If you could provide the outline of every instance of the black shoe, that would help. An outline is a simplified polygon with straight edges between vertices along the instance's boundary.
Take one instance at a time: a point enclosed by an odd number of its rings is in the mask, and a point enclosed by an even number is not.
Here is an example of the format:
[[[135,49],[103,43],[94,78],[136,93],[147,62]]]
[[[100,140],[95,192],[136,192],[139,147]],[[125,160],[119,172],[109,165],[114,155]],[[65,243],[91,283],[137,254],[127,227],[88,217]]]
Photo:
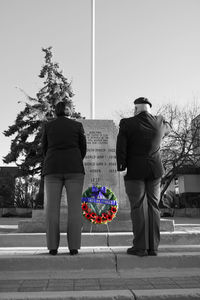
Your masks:
[[[57,253],[58,251],[54,249],[50,250],[49,249],[49,254],[53,255],[57,255]]]
[[[141,257],[146,256],[148,255],[147,251],[143,249],[137,249],[133,247],[127,249],[127,254],[139,256]]]
[[[77,255],[78,254],[78,250],[76,249],[71,249],[70,251],[70,255]]]
[[[151,256],[157,256],[158,254],[157,250],[153,250],[149,249],[148,251],[148,255]]]

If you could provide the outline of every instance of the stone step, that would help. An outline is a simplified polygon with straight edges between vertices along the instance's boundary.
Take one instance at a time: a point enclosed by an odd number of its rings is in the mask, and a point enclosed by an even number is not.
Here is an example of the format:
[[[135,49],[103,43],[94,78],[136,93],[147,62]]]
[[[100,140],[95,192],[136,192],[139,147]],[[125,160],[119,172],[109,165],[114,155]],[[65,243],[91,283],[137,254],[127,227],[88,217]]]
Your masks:
[[[128,213],[124,213],[120,215],[120,218],[117,217],[107,224],[93,224],[84,218],[83,219],[83,224],[82,231],[85,232],[123,232],[132,231],[132,223],[130,219],[130,212]],[[33,217],[32,219],[20,220],[18,224],[18,232],[39,232],[37,233],[45,232],[45,217],[41,217],[42,212],[38,211],[34,212],[33,210]],[[160,228],[161,231],[174,231],[174,220],[166,219],[161,219]],[[62,232],[66,232],[67,228],[67,224],[66,219],[65,218],[64,220],[62,216],[60,226],[60,231]]]
[[[133,234],[130,232],[112,232],[108,233],[82,233],[82,247],[91,246],[111,246],[128,246],[132,245],[133,238]],[[46,237],[45,233],[0,233],[0,247],[46,247]],[[161,238],[160,245],[196,245],[200,244],[200,231],[183,231],[165,232],[161,232]],[[60,246],[66,248],[67,244],[66,234],[62,233],[60,235]]]
[[[154,257],[141,257],[126,255],[126,247],[83,247],[77,256],[70,256],[65,248],[61,247],[57,256],[50,256],[46,248],[39,247],[35,248],[0,248],[0,300],[48,300],[52,299],[69,300],[104,299],[108,300],[115,299],[159,300],[163,299],[168,300],[189,300],[200,299],[200,245],[161,245],[158,256]]]
[[[187,268],[197,270],[199,271],[200,265],[200,249],[199,245],[191,247],[176,247],[178,248],[161,247],[158,256],[139,257],[131,255],[127,255],[125,247],[83,247],[76,256],[70,256],[68,250],[65,248],[59,248],[59,252],[58,255],[54,256],[49,255],[47,249],[43,248],[31,248],[27,249],[11,248],[13,249],[6,248],[2,248],[0,252],[0,269],[4,277],[4,272],[14,272],[29,271],[33,275],[40,271],[63,272],[67,271],[74,272],[80,272],[84,273],[85,271],[102,272],[123,272],[129,270],[133,271],[134,270],[145,270],[149,269],[152,270],[156,268],[157,270],[166,269],[174,269],[178,268],[183,269]]]
[[[121,300],[156,300],[200,300],[200,288],[190,289],[163,289],[147,290],[149,289],[143,290],[118,290],[90,291],[92,290],[87,291],[83,290],[84,291],[57,291],[35,292],[20,292],[0,293],[1,300],[56,300],[90,300],[114,300],[112,299]]]

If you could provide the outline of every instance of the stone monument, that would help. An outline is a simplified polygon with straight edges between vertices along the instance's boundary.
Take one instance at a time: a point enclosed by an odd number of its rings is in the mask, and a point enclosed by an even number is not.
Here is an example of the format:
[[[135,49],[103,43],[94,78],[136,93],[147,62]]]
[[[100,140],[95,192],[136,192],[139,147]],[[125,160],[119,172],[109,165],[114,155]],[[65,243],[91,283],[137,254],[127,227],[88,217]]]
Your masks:
[[[86,156],[84,160],[85,171],[85,175],[84,190],[93,185],[99,185],[104,186],[111,189],[117,197],[118,201],[119,207],[127,207],[127,201],[125,193],[121,181],[120,173],[117,172],[116,153],[116,146],[117,128],[112,120],[82,120],[83,128],[84,126],[87,142],[87,152]]]
[[[107,188],[111,189],[114,194],[116,195],[118,203],[118,212],[116,218],[111,222],[107,224],[109,225],[97,224],[91,225],[88,220],[83,220],[83,231],[89,231],[89,229],[93,231],[106,231],[113,230],[113,226],[118,232],[120,224],[119,223],[117,227],[117,221],[119,221],[119,216],[122,216],[122,211],[126,210],[129,206],[124,187],[123,180],[119,172],[117,172],[116,153],[116,148],[117,128],[112,120],[81,120],[85,131],[87,142],[87,152],[86,156],[84,160],[85,171],[84,192],[89,186],[98,185],[104,186]]]

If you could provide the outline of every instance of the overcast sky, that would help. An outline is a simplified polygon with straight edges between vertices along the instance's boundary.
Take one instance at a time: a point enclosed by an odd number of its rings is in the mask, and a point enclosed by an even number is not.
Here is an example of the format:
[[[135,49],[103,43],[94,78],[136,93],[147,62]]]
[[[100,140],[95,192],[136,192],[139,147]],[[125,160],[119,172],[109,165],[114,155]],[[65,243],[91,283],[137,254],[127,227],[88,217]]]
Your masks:
[[[95,115],[97,119],[113,119],[118,122],[119,112],[130,110],[134,99],[140,96],[148,97],[152,102],[154,107],[170,102],[176,103],[180,105],[191,102],[195,99],[200,103],[200,0],[96,0],[96,110]],[[72,81],[72,85],[75,95],[73,99],[77,110],[81,112],[83,116],[90,118],[90,85],[91,51],[91,0],[0,0],[0,35],[1,39],[0,56],[1,107],[0,114],[0,136],[1,140],[0,155],[0,166],[2,156],[9,152],[10,139],[5,137],[2,133],[8,126],[12,125],[18,112],[23,109],[23,105],[16,103],[20,100],[25,100],[18,88],[24,89],[29,95],[34,97],[43,84],[42,80],[38,77],[44,60],[44,55],[41,49],[49,46],[53,47],[53,60],[58,62],[65,76]]]

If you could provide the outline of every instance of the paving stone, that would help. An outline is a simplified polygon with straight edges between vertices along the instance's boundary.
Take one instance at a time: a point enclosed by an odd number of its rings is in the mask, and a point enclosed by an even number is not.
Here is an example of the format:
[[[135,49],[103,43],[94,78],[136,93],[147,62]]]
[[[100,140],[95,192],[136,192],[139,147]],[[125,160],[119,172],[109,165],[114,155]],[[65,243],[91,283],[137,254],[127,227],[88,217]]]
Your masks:
[[[69,286],[66,286],[58,285],[56,286],[51,286],[46,288],[46,291],[73,291],[74,290],[73,287]]]
[[[48,280],[24,280],[21,286],[24,287],[34,287],[32,288],[37,287],[46,287],[48,283]]]
[[[75,282],[75,284],[83,284],[83,285],[87,284],[91,285],[92,284],[97,284],[98,283],[98,279],[94,279],[88,278],[90,279],[78,279],[74,280]]]
[[[14,286],[12,287],[18,286],[22,284],[23,280],[0,280],[0,286],[1,288],[6,287],[10,287]]]
[[[98,280],[101,282],[99,283],[104,284],[111,284],[116,283],[114,284],[119,284],[123,281],[122,280],[121,278],[112,279],[114,278],[102,278]]]
[[[17,292],[18,290],[18,286],[11,286],[7,287],[0,287],[0,292]]]
[[[38,292],[36,291],[40,292],[38,291],[44,291],[47,289],[44,287],[38,286],[40,287],[21,287],[17,290],[20,292]]]
[[[153,281],[155,280],[156,282],[163,283],[172,283],[173,282],[172,278],[168,278],[167,276],[167,278],[157,277],[158,278],[155,277],[150,280]]]
[[[75,286],[74,289],[74,291],[93,291],[100,290],[100,286],[84,286],[86,287],[80,286]]]
[[[169,284],[156,284],[158,285],[153,285],[153,289],[175,289],[179,288],[179,286],[175,284],[174,285],[172,284],[167,285]]]
[[[48,287],[55,286],[60,286],[58,285],[63,286],[73,286],[74,282],[73,284],[73,280],[65,279],[50,279],[48,282]]]
[[[180,282],[176,284],[181,288],[200,288],[200,287],[199,283],[193,283],[195,282],[191,283],[185,283],[187,282],[181,283]]]

